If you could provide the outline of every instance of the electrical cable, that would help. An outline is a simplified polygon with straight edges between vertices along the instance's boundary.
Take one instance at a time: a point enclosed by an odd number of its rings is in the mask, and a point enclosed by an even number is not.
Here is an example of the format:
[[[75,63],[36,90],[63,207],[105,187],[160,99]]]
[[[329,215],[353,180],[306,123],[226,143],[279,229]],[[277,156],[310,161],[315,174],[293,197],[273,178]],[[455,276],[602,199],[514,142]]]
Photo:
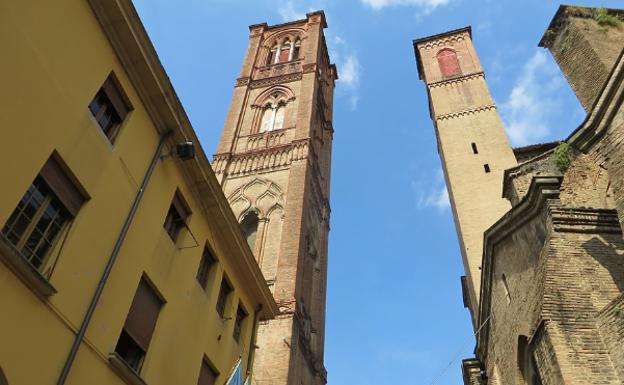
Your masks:
[[[460,348],[453,357],[446,367],[444,367],[440,373],[435,377],[429,385],[435,385],[438,381],[446,372],[450,367],[457,359],[459,357],[466,347],[471,341],[469,340],[460,347]],[[481,330],[490,319],[492,316],[492,312],[472,335],[476,337]]]

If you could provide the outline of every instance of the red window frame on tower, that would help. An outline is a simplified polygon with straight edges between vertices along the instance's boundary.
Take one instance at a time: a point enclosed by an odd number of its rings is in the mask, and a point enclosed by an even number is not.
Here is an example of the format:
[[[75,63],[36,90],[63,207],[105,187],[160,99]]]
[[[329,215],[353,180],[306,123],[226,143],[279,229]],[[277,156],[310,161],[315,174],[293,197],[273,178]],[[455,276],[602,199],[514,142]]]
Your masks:
[[[454,76],[461,74],[461,70],[457,55],[455,51],[449,48],[445,48],[438,52],[436,56],[439,64],[440,71],[443,77],[447,77]]]

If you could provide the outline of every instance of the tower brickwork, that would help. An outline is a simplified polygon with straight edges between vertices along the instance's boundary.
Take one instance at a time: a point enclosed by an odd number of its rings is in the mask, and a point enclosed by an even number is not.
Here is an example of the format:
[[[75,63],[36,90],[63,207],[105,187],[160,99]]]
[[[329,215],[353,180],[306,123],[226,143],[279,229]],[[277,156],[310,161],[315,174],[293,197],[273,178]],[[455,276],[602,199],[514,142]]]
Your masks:
[[[619,19],[624,17],[624,11],[617,9],[599,9],[593,8],[561,5],[541,40],[539,45],[549,49],[578,98],[587,113],[591,110],[624,46],[624,30]]]
[[[435,128],[438,146],[458,234],[466,274],[465,297],[475,323],[479,298],[483,237],[484,231],[510,209],[510,203],[502,197],[502,179],[504,170],[516,165],[516,160],[486,83],[484,73],[472,42],[471,29],[469,27],[415,40],[414,45],[420,78],[426,83],[429,100],[430,112]]]
[[[333,133],[332,123],[333,93],[337,72],[329,58],[323,31],[326,26],[324,12],[308,13],[306,19],[273,26],[262,24],[250,26],[250,40],[239,78],[236,83],[232,100],[213,165],[217,176],[280,308],[280,315],[274,320],[260,325],[256,345],[252,384],[265,385],[321,385],[327,382],[323,360],[328,236],[331,149]],[[247,309],[250,314],[256,309]]]

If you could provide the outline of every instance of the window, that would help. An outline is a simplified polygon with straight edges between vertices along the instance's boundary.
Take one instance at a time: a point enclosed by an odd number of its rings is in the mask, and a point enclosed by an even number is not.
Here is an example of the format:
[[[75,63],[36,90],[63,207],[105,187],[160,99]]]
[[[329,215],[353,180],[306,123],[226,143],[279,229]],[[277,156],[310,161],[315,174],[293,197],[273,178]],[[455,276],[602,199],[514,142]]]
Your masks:
[[[254,250],[259,219],[256,212],[250,211],[245,216],[241,222],[241,228],[246,238],[248,244],[253,253]]]
[[[229,283],[227,281],[225,277],[222,280],[218,298],[216,306],[216,310],[221,318],[224,318],[225,314],[225,310],[227,302],[229,295],[233,290]]]
[[[160,309],[161,309],[163,302],[150,285],[145,278],[142,278],[137,289],[122,331],[120,337],[116,346],[115,351],[128,365],[138,373],[140,370],[154,331]]]
[[[286,104],[281,103],[276,106],[267,105],[263,111],[259,132],[264,132],[282,129],[284,125],[284,123]]]
[[[291,49],[292,43],[288,40],[286,40],[281,46],[280,50],[279,59],[279,63],[284,63],[290,61]]]
[[[50,252],[62,232],[70,220],[75,216],[86,199],[69,178],[55,152],[45,164],[16,207],[3,227],[1,232],[4,237],[19,250],[22,256],[36,269],[43,272]]]
[[[440,70],[443,77],[448,77],[462,74],[461,71],[458,59],[455,51],[448,49],[444,49],[438,52],[437,57]]]
[[[239,304],[236,315],[233,332],[233,338],[238,342],[240,342],[240,337],[242,329],[243,322],[246,317],[247,317],[247,313],[244,310]]]
[[[478,154],[478,151],[476,143],[471,143],[471,147],[472,147],[473,154]]]
[[[297,40],[294,45],[292,51],[292,56],[291,60],[296,60],[299,58],[301,41],[299,40]]]
[[[213,369],[211,365],[207,363],[205,359],[203,359],[198,381],[198,385],[214,385],[219,374]]]
[[[94,117],[97,121],[100,127],[111,143],[114,142],[119,130],[120,125],[132,108],[126,95],[122,92],[118,81],[113,73],[111,73],[97,93],[89,105],[89,109]]]
[[[182,228],[186,227],[186,221],[191,212],[181,196],[180,192],[176,191],[164,222],[164,227],[167,232],[173,241],[175,242],[179,233]]]
[[[207,245],[204,249],[200,262],[196,277],[197,280],[204,289],[206,288],[208,281],[209,274],[211,269],[216,263],[216,259],[211,252]]]
[[[484,164],[484,167],[483,165],[485,173],[490,173],[491,169],[490,171],[490,167],[489,164]]]
[[[276,63],[278,46],[276,45],[274,45],[269,52],[269,54],[267,60],[267,65],[271,65]]]

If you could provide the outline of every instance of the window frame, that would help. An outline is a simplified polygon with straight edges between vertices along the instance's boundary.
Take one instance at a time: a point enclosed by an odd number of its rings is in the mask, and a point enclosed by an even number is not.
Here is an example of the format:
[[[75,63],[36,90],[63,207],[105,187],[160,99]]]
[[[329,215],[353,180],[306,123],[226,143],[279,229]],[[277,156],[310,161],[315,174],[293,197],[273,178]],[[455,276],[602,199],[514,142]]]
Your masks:
[[[130,102],[114,72],[110,72],[102,85],[88,104],[88,108],[92,116],[96,121],[102,132],[113,145],[127,116],[134,109]],[[109,117],[105,124],[102,120],[105,116]]]
[[[188,227],[187,221],[192,213],[188,205],[184,199],[179,189],[177,189],[173,197],[163,223],[163,227],[170,238],[175,244],[182,229]]]
[[[57,153],[55,150],[46,161],[37,175],[33,180],[0,230],[0,235],[22,259],[45,279],[50,277],[54,266],[58,259],[59,250],[58,241],[66,236],[73,220],[89,197]],[[35,241],[34,249],[28,246],[31,241]],[[38,200],[36,207],[31,203]],[[52,234],[53,225],[57,228]],[[43,250],[43,254],[38,254],[39,250]],[[23,228],[16,230],[17,225]],[[30,208],[31,214],[26,213]]]
[[[198,268],[196,275],[196,280],[204,290],[206,290],[210,279],[210,275],[212,271],[218,262],[218,260],[211,248],[207,243],[203,249]]]
[[[249,314],[245,310],[241,303],[239,302],[236,313],[234,317],[234,323],[233,327],[232,336],[237,343],[240,343],[245,320],[246,320]]]
[[[227,304],[229,299],[231,295],[234,291],[234,289],[225,275],[222,278],[217,299],[215,306],[217,313],[221,319],[225,319],[227,315],[226,313],[227,309]]]
[[[122,328],[115,346],[114,353],[118,358],[138,375],[143,368],[143,364],[147,355],[155,333],[159,318],[166,301],[151,281],[146,275],[142,275],[136,288]],[[134,364],[128,361],[118,350],[124,334],[143,354]],[[143,331],[136,331],[137,325],[150,329],[147,334]],[[152,311],[153,316],[149,317],[150,305],[158,307],[156,311]]]

